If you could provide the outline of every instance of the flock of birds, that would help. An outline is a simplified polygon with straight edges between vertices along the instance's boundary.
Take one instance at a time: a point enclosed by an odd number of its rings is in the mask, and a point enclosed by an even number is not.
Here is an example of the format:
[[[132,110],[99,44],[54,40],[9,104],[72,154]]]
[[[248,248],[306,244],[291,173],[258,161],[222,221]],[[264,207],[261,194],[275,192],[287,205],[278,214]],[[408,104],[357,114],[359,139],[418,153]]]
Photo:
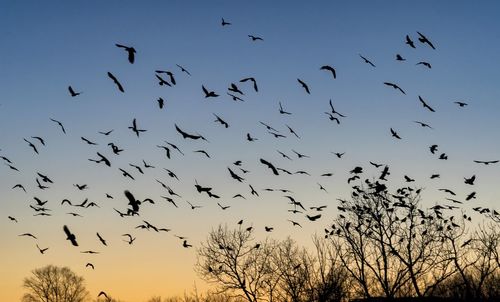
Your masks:
[[[115,214],[122,218],[140,215],[142,207],[146,204],[156,204],[159,198],[178,208],[182,197],[165,181],[154,179],[163,189],[166,195],[155,198],[138,198],[128,190],[124,190],[122,197],[106,193],[106,199],[114,199],[123,201],[124,207],[114,208]],[[115,167],[114,158],[125,149],[113,142],[108,142],[109,152],[95,150],[95,155],[86,160],[104,168],[117,169],[123,177],[132,180],[141,175],[145,175],[149,169],[157,169],[158,165],[142,160],[141,164],[130,163],[128,167]],[[281,192],[290,205],[289,212],[293,215],[303,215],[310,223],[322,218],[322,211],[329,205],[315,205],[307,206],[297,199],[289,189],[265,188],[261,190]],[[254,93],[259,93],[258,80],[253,77],[245,77],[237,81],[230,83],[225,94],[234,101],[244,101],[246,95],[245,88],[249,84]],[[258,162],[266,170],[274,176],[296,174],[311,175],[306,170],[292,171],[261,156]],[[199,194],[210,199],[214,199],[221,210],[228,210],[231,205],[222,203],[221,195],[216,188],[200,184],[194,179],[194,187]],[[86,199],[78,204],[68,199],[63,199],[58,206],[73,209],[66,214],[76,217],[82,217],[81,212],[76,211],[100,206],[96,203]],[[250,172],[241,161],[235,161],[224,169],[229,177],[239,183],[245,183],[245,174]],[[154,75],[159,86],[175,87],[178,81],[176,72],[168,70],[155,70]],[[174,124],[175,132],[185,141],[202,141],[209,142],[209,137],[194,131],[189,131],[181,125]],[[302,138],[293,128],[286,124],[287,133],[280,132],[270,124],[258,121],[267,133],[275,138],[285,138],[289,135],[298,139]],[[48,206],[48,201],[35,196],[29,206],[35,216],[51,216],[51,210]],[[170,160],[174,153],[185,155],[184,146],[165,141],[155,147]],[[41,172],[36,172],[32,176],[38,190],[49,190],[55,183],[52,177]],[[32,136],[23,139],[27,146],[36,154],[47,144],[42,136]],[[330,100],[325,114],[330,121],[339,124],[347,117],[336,110]],[[140,138],[149,130],[141,127],[141,122],[134,118],[128,128],[133,136]],[[71,231],[69,225],[63,225],[61,229],[70,245],[80,247],[77,235]],[[145,220],[135,228],[157,232],[171,232],[170,228],[157,226]],[[293,149],[289,153],[277,150],[281,157],[289,161],[311,157]],[[134,47],[119,44],[115,46],[125,52],[129,63],[135,64],[137,52]],[[386,181],[390,171],[388,165],[370,161],[369,164],[380,170],[379,181]],[[22,173],[11,156],[0,153],[0,158],[13,173]],[[125,93],[126,88],[115,74],[107,72],[110,82],[120,93]],[[356,166],[349,172],[348,185],[360,179],[364,167]],[[500,214],[494,209],[479,207],[473,207],[476,212],[495,218],[500,222]],[[220,98],[222,93],[214,91],[202,84],[200,93],[203,98]],[[337,70],[328,64],[318,67],[335,81],[338,75]],[[441,191],[449,195],[448,201],[459,204],[463,202],[452,189],[442,188]],[[35,246],[41,254],[46,254],[50,247],[40,247],[36,236],[31,233],[21,233],[20,237],[30,237],[36,241]],[[435,49],[434,45],[424,34],[416,32],[421,46]],[[439,145],[431,145],[428,150],[442,160],[447,160],[447,154],[438,152]],[[231,125],[220,115],[213,113],[215,123],[220,124],[223,130]],[[124,233],[121,239],[130,246],[135,243],[136,237],[131,233]],[[82,97],[82,92],[71,85],[66,88],[72,98]],[[297,82],[307,95],[312,93],[309,85],[303,79],[297,78]],[[407,94],[397,83],[386,82],[382,83],[402,94]],[[185,236],[174,235],[180,240],[180,245],[184,248],[193,247]],[[436,110],[419,95],[418,100],[425,109],[432,113]],[[173,170],[162,168],[172,180],[180,181],[178,175]],[[407,34],[404,41],[410,48],[417,48],[416,42]],[[62,121],[50,118],[63,134],[67,133]],[[464,177],[464,183],[473,187],[476,179],[475,175]],[[183,66],[176,64],[178,71],[187,77],[191,76],[191,72]],[[371,68],[376,68],[375,64],[365,56],[359,54],[360,59]],[[489,165],[496,164],[500,160],[473,160],[478,164]],[[95,237],[102,246],[109,245],[103,235],[97,232]],[[280,101],[277,108],[280,115],[291,115]],[[259,190],[248,183],[249,195],[259,197]],[[12,189],[28,192],[26,184],[18,183],[13,185]],[[82,136],[81,141],[90,146],[97,146],[98,143]],[[210,160],[211,154],[206,150],[192,150]],[[251,42],[264,42],[264,38],[254,35],[248,35]],[[401,141],[401,135],[391,127],[388,134]],[[73,186],[80,191],[89,190],[89,184],[77,184]],[[288,219],[292,226],[302,227],[302,222],[297,219]],[[114,130],[99,131],[104,138],[111,137]],[[248,132],[245,139],[249,142],[254,142],[259,139]],[[156,101],[159,109],[163,109],[165,105],[164,99],[160,97]],[[190,209],[195,210],[203,206],[184,201]],[[467,201],[476,198],[476,192],[474,190],[463,199]],[[432,65],[424,60],[416,63],[431,70]],[[429,124],[419,121],[413,121],[422,127],[432,128]],[[222,18],[221,27],[232,26],[230,22]],[[404,180],[407,184],[416,180],[405,174]],[[467,106],[467,102],[455,101],[456,105],[462,108]],[[81,250],[86,254],[99,254],[96,250]],[[245,199],[246,193],[240,193],[231,197]],[[265,225],[264,230],[271,233],[275,227]],[[332,152],[340,160],[346,153]],[[406,61],[402,55],[396,54],[396,61]],[[327,192],[326,188],[318,182],[319,190]],[[19,220],[13,216],[7,217],[16,224]],[[330,177],[334,173],[324,173],[320,177]],[[85,266],[94,270],[94,265],[89,262]],[[433,174],[430,179],[439,178],[439,174]],[[98,294],[107,298],[104,291]],[[242,226],[243,219],[237,223]]]

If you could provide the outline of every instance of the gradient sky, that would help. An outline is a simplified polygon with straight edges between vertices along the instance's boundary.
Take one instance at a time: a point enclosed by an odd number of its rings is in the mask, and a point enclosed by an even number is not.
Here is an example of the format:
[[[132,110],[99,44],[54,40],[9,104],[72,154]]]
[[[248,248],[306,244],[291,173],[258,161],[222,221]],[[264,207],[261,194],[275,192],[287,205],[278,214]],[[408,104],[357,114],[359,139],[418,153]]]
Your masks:
[[[49,264],[65,265],[84,277],[93,298],[101,289],[124,301],[144,301],[152,295],[175,295],[194,288],[207,289],[207,285],[194,274],[195,249],[184,249],[174,234],[188,237],[195,248],[205,239],[209,230],[222,222],[234,227],[240,218],[257,229],[256,238],[265,238],[264,225],[274,226],[273,238],[292,236],[303,245],[310,245],[310,235],[321,231],[336,215],[337,198],[349,197],[348,171],[358,165],[365,168],[364,178],[378,177],[379,172],[368,161],[384,163],[391,167],[390,187],[404,185],[403,174],[416,179],[416,185],[423,188],[423,206],[431,206],[447,197],[437,188],[452,188],[461,200],[474,189],[479,198],[462,206],[470,215],[472,206],[498,207],[500,165],[482,166],[472,160],[500,160],[499,119],[500,106],[499,69],[500,29],[498,1],[383,1],[280,1],[21,1],[5,0],[0,2],[0,155],[11,159],[20,173],[0,163],[0,268],[0,301],[17,301],[22,295],[22,281],[32,269]],[[281,193],[261,191],[267,187],[291,189],[295,198],[308,206],[328,204],[321,220],[309,224],[304,216],[288,214],[289,205]],[[126,210],[125,188],[133,192],[138,199],[153,198],[157,205],[143,205],[140,217],[121,219],[112,208]],[[261,157],[291,171],[306,170],[312,175],[275,176],[258,161]],[[171,70],[179,83],[173,87],[159,87],[153,73],[156,69]],[[222,196],[219,202],[232,207],[223,212],[214,200],[195,192],[195,180]],[[52,217],[33,217],[33,196],[49,201]],[[183,197],[176,199],[179,209],[159,198],[168,194],[154,179],[162,180]],[[187,131],[203,134],[210,142],[185,141],[175,131],[174,122]],[[87,198],[101,207],[80,210],[59,205],[65,197],[77,203]],[[245,92],[245,102],[234,102],[224,93],[233,81]],[[173,152],[170,161],[157,146],[166,140],[178,145],[186,155]],[[173,231],[161,234],[133,229],[144,220]],[[55,182],[48,190],[40,191],[35,184],[36,171],[50,176]],[[328,99],[345,117],[339,126],[327,119]],[[77,236],[82,248],[74,248],[66,241],[61,227],[66,224]],[[118,43],[133,46],[137,51],[135,64],[128,64],[126,53],[113,44]],[[112,160],[112,169],[87,161],[100,151]],[[38,156],[22,139],[41,135],[47,146],[38,145]],[[141,164],[143,159],[157,167],[140,176],[128,163]],[[290,161],[279,156],[278,149],[292,156],[292,148],[311,157]],[[288,137],[282,140],[272,137],[258,121],[266,122]],[[438,160],[427,148],[434,143],[450,157],[447,161]],[[139,139],[128,129],[134,117],[146,131]],[[256,94],[249,84],[238,84],[239,79],[250,76],[256,77],[260,90]],[[126,88],[122,95],[105,74],[111,70]],[[436,51],[418,42],[416,31],[423,33],[436,45]],[[201,84],[222,95],[215,99],[204,99]],[[131,233],[138,238],[132,247],[122,241],[122,233]],[[407,92],[406,96],[382,84],[387,81],[397,83]],[[318,67],[328,64],[337,69],[337,80]],[[419,94],[437,111],[431,114],[418,103]],[[111,155],[109,141],[126,150],[119,156]],[[121,177],[118,167],[129,170],[136,178],[135,182]],[[227,166],[245,178],[244,184],[230,178]],[[230,124],[228,130],[213,122],[217,113]],[[296,81],[299,77],[308,83],[312,93],[308,96]],[[61,120],[68,131],[65,136],[49,118]],[[463,177],[478,176],[474,188],[463,183]],[[97,231],[109,241],[109,247],[101,246],[95,235]],[[244,174],[231,164],[238,159],[250,173]],[[68,84],[83,94],[72,99],[67,91]],[[416,42],[416,50],[404,44],[407,33]],[[280,100],[291,116],[280,115],[277,108]],[[174,171],[181,181],[170,179],[162,167]],[[260,198],[250,197],[249,183],[259,191]],[[391,138],[389,128],[397,129],[403,140]],[[359,53],[373,61],[376,69],[361,61]],[[414,121],[428,122],[435,130],[421,128]],[[305,228],[293,228],[287,219],[298,220]],[[414,65],[421,60],[431,62],[432,69]],[[174,65],[181,64],[193,74],[190,78]],[[102,252],[90,257],[79,251],[91,249]],[[85,145],[80,136],[98,142],[98,146]],[[44,256],[39,253],[34,244],[50,248]],[[161,96],[167,104],[161,111],[155,102]],[[296,130],[301,139],[289,135],[286,124]],[[247,34],[262,36],[264,41],[251,42]],[[89,190],[77,191],[74,184],[88,184]],[[191,211],[185,200],[204,207]],[[205,149],[211,160],[191,151]],[[17,236],[31,231],[39,240]],[[470,105],[460,109],[453,101],[463,100]],[[254,143],[245,140],[247,132],[258,138]],[[11,188],[18,183],[25,185],[27,192]],[[87,261],[95,264],[94,272],[84,267]],[[441,173],[441,179],[428,180],[432,173]],[[398,53],[408,60],[400,63],[394,59]],[[233,25],[221,27],[221,16]],[[329,171],[335,174],[331,179],[319,176]],[[330,152],[346,152],[341,160]],[[66,215],[77,210],[84,218]],[[239,192],[248,199],[231,199]],[[15,216],[20,223],[10,222],[7,216]],[[97,133],[113,129],[109,137]],[[115,199],[105,199],[105,192],[113,195]],[[329,192],[319,191],[320,182]]]

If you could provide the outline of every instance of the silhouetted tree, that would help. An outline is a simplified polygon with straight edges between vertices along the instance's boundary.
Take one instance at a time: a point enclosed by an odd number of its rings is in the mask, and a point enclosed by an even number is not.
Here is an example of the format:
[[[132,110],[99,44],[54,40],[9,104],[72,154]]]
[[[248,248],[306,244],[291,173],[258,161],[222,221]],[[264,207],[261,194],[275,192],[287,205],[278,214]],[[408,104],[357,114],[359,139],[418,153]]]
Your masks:
[[[88,293],[85,287],[84,280],[82,277],[78,276],[67,267],[60,267],[49,265],[42,268],[36,269],[32,271],[33,276],[24,278],[23,287],[29,291],[23,297],[23,302],[81,302],[86,301],[88,297]]]
[[[385,185],[377,182],[373,183],[367,181],[368,188],[355,187],[350,200],[341,200],[341,205],[337,208],[342,212],[335,220],[331,230],[327,230],[344,266],[355,284],[355,295],[366,297],[381,296],[392,298],[402,296],[424,296],[454,272],[452,261],[442,248],[444,233],[460,226],[447,217],[444,212],[450,208],[437,205],[429,209],[420,208],[420,191],[408,187],[399,189],[394,193],[389,193]]]
[[[220,226],[210,232],[208,238],[197,251],[198,255],[198,262],[196,265],[196,269],[200,276],[207,281],[216,285],[221,293],[226,292],[232,292],[250,302],[256,302],[269,294],[275,286],[275,281],[273,280],[274,272],[270,264],[270,258],[273,252],[274,245],[267,241],[260,242],[256,242],[252,236],[253,230],[252,228],[245,229],[240,226],[238,229],[230,230],[225,226]]]

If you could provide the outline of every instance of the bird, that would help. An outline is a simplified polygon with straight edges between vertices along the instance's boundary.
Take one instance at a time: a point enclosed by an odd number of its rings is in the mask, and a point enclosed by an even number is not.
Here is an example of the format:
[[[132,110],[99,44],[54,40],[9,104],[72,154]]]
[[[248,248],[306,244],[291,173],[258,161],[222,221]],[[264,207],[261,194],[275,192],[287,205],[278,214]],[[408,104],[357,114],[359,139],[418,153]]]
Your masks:
[[[8,216],[8,219],[16,223],[18,222],[16,218],[11,216]]]
[[[431,145],[429,148],[431,153],[434,154],[435,154],[436,150],[437,152],[438,146],[439,145],[433,144],[435,145]]]
[[[73,88],[71,87],[73,86],[68,86],[68,90],[71,96],[71,97],[75,97],[81,94],[81,92],[75,92]]]
[[[241,102],[245,101],[241,98],[233,94],[227,92],[227,95],[232,96],[230,97],[234,100],[232,101],[243,101]]]
[[[426,107],[429,111],[434,112],[436,111],[428,105],[422,98],[421,96],[418,96],[419,100],[422,104],[425,109]]]
[[[36,244],[36,246],[41,254],[43,254],[50,248],[46,247],[48,248],[43,248],[43,249],[38,246],[38,244]]]
[[[248,35],[249,39],[250,37],[252,41],[259,41],[257,40],[263,41],[263,38],[262,38],[258,36],[252,35]]]
[[[237,84],[231,83],[229,88],[228,89],[229,91],[240,94],[240,95],[244,95],[244,93],[235,85]]]
[[[103,162],[106,166],[111,167],[111,163],[108,159],[98,152],[97,151],[97,155],[101,158],[98,160],[93,159],[89,159],[87,160],[92,161],[98,163]]]
[[[106,131],[99,131],[98,133],[103,135],[108,136],[115,130],[113,128],[112,130]]]
[[[291,220],[290,221],[289,219],[287,220],[291,222],[293,226],[298,226],[302,228],[302,227],[298,222]]]
[[[164,101],[165,102],[163,98],[159,97],[157,100],[159,108],[162,109],[163,109],[164,105]]]
[[[422,65],[430,69],[432,68],[430,63],[423,61],[419,61],[421,62],[416,63],[416,65]]]
[[[405,61],[407,60],[403,58],[400,54],[396,54],[396,60],[399,61]]]
[[[458,107],[464,107],[468,105],[467,103],[460,101],[455,101],[454,103],[458,105],[460,106]]]
[[[24,233],[17,236],[22,236],[31,237],[35,239],[38,239],[36,236],[30,233]]]
[[[132,130],[137,136],[138,137],[141,132],[145,132],[148,130],[142,129],[138,129],[137,126],[136,118],[134,118],[132,124],[132,126],[127,127]]]
[[[97,297],[99,298],[100,296],[104,296],[108,301],[112,301],[111,300],[108,296],[104,291],[100,291],[100,292]]]
[[[384,82],[384,84],[393,88],[397,90],[398,90],[404,94],[407,94],[403,91],[405,90],[403,90],[396,84],[388,82]]]
[[[376,67],[372,62],[360,54],[359,55],[364,61],[366,63],[372,66],[372,67]]]
[[[253,83],[253,87],[255,92],[258,92],[258,88],[257,83],[255,78],[251,77],[246,77],[248,78],[244,78],[240,80],[240,82],[244,82],[251,81]]]
[[[184,139],[191,139],[196,140],[201,139],[207,141],[204,137],[198,134],[194,135],[195,134],[190,134],[185,132],[178,127],[177,124],[174,124],[175,128],[177,131],[177,132],[181,134]]]
[[[340,153],[338,152],[330,152],[335,155],[336,155],[336,157],[340,159],[340,157],[341,159],[343,155],[344,157],[345,152]]]
[[[397,139],[401,139],[401,138],[397,132],[391,128],[390,129],[391,135]]]
[[[417,33],[419,36],[418,40],[422,43],[424,44],[428,44],[431,48],[435,50],[435,48],[433,44],[428,40],[428,38],[419,32],[417,30]]]
[[[307,218],[311,221],[315,221],[320,218],[321,218],[322,215],[320,214],[319,214],[312,216],[306,215]]]
[[[246,137],[247,141],[252,142],[258,140],[257,138],[253,137],[252,137],[250,133],[247,133]]]
[[[165,85],[171,87],[172,85],[164,79],[157,74],[155,74],[155,76],[158,80],[159,82],[157,83],[161,86]]]
[[[422,126],[422,127],[426,127],[432,129],[433,129],[431,126],[426,123],[418,121],[414,121],[414,123],[416,123]]]
[[[205,98],[213,97],[217,97],[220,96],[213,91],[210,91],[206,88],[204,87],[206,86],[202,85],[202,89],[205,95]]]
[[[223,206],[219,203],[216,204],[223,210],[227,210],[226,209],[230,208],[230,206]]]
[[[105,239],[97,232],[96,234],[100,242],[105,246],[107,246],[107,243]]]
[[[324,65],[320,67],[320,70],[323,70],[331,72],[334,79],[336,79],[336,70],[332,67],[328,65]]]
[[[405,44],[406,44],[413,48],[416,48],[414,44],[414,43],[409,36],[410,35],[406,35],[406,39]]]
[[[302,154],[292,149],[291,151],[295,153],[299,159],[302,158],[309,158],[309,156],[304,154]]]
[[[120,44],[115,44],[117,47],[122,48],[126,51],[127,51],[128,55],[128,61],[132,64],[134,63],[136,50],[135,51],[134,47],[125,46]]]
[[[183,243],[183,247],[186,248],[192,247],[192,245],[187,243],[187,240],[184,240]]]
[[[476,176],[474,175],[469,178],[464,177],[464,182],[465,184],[474,185],[474,180],[475,182]]]
[[[262,158],[261,157],[260,162],[268,167],[272,171],[274,175],[279,175],[279,173],[275,166],[268,161]]]
[[[133,244],[134,240],[135,242],[136,237],[132,237],[132,235],[127,233],[122,235],[123,236],[124,236],[128,238],[128,241],[125,240],[125,243],[126,241],[129,245]]]
[[[333,106],[332,101],[330,98],[329,103],[329,104],[331,111],[332,114],[335,114],[341,117],[346,117],[346,116],[336,111]]]
[[[33,143],[29,141],[25,138],[22,139],[29,144],[29,145],[33,150],[36,154],[40,154],[39,153],[36,147]]]
[[[93,264],[92,263],[88,263],[84,266],[87,267],[89,267],[94,270],[95,268]]]
[[[306,93],[310,94],[310,91],[308,85],[302,80],[298,78],[297,79],[297,80],[304,89],[306,92]]]
[[[479,160],[473,160],[473,162],[482,164],[486,165],[498,163],[500,161],[498,160],[483,161]]]
[[[291,113],[284,110],[282,106],[281,102],[279,102],[279,113],[282,114],[286,114],[290,115]]]
[[[230,127],[229,126],[229,124],[216,114],[214,112],[213,114],[216,118],[215,122],[217,122],[224,126],[226,128]]]
[[[69,240],[73,246],[78,246],[78,244],[76,240],[76,236],[73,234],[71,232],[67,226],[65,224],[63,227],[63,230],[66,235],[66,240]]]
[[[190,77],[191,75],[191,73],[186,69],[182,66],[178,64],[176,64],[177,67],[181,69],[181,71],[189,75]]]
[[[228,167],[229,168],[227,168],[229,172],[231,177],[239,182],[241,182],[245,179],[241,177],[235,173]]]
[[[124,89],[120,82],[118,80],[111,72],[107,72],[108,77],[114,82],[120,92],[124,93]]]
[[[164,73],[168,75],[169,77],[169,79],[172,85],[176,85],[176,82],[173,72],[169,71],[157,70],[154,71],[157,73]],[[167,85],[170,86],[171,88],[171,85]]]
[[[221,23],[222,26],[226,26],[231,25],[231,23],[224,20],[226,19],[222,18]]]
[[[50,118],[50,120],[58,124],[60,127],[63,133],[66,134],[66,133],[65,129],[63,125],[60,121]]]
[[[93,142],[82,136],[81,139],[82,140],[88,144],[91,145],[97,145],[97,143]]]

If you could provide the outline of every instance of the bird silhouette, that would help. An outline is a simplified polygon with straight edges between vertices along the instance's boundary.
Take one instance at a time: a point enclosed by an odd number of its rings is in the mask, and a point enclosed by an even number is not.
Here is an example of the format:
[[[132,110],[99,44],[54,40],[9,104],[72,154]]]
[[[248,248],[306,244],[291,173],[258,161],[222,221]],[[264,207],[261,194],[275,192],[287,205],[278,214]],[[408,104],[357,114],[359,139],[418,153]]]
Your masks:
[[[71,87],[73,86],[68,86],[68,90],[71,96],[71,97],[75,97],[81,94],[81,92],[75,92],[73,88]]]
[[[157,74],[155,74],[155,76],[158,80],[158,84],[161,86],[163,86],[163,85],[171,87],[172,85],[164,79]]]
[[[399,61],[405,61],[407,60],[403,58],[400,54],[396,54],[396,60]]]
[[[181,69],[181,71],[189,75],[190,77],[191,75],[191,73],[186,69],[182,66],[178,64],[176,64],[177,67]]]
[[[281,102],[279,102],[279,110],[280,114],[285,114],[290,115],[291,113],[284,110],[282,106]]]
[[[94,270],[95,268],[93,264],[91,263],[87,263],[85,266],[86,268],[89,267]]]
[[[469,178],[464,178],[464,182],[465,184],[474,185],[474,180],[475,182],[476,176],[474,175]]]
[[[78,244],[76,240],[76,236],[73,234],[71,232],[67,226],[65,224],[63,227],[63,230],[66,235],[66,240],[69,240],[73,246],[78,246]]]
[[[308,85],[302,80],[298,78],[297,79],[297,80],[304,89],[306,92],[306,93],[310,94],[310,91]]]
[[[272,171],[274,175],[279,175],[279,173],[275,166],[266,160],[265,160],[261,158],[260,161],[260,162],[268,167]]]
[[[431,64],[427,62],[423,61],[419,61],[421,62],[416,63],[416,65],[422,65],[430,69],[432,68]]]
[[[376,67],[372,62],[360,54],[359,55],[364,61],[366,63],[372,66],[372,67]]]
[[[240,182],[241,182],[245,179],[241,177],[235,173],[228,167],[229,168],[227,168],[229,172],[231,177],[236,180]]]
[[[483,161],[479,160],[473,160],[473,162],[482,164],[486,165],[498,163],[500,161],[498,160]]]
[[[336,79],[336,70],[332,67],[328,65],[324,65],[320,67],[320,70],[323,70],[331,72],[334,79]]]
[[[410,35],[406,35],[406,37],[405,44],[409,45],[412,48],[416,48],[414,44],[414,43],[409,36]]]
[[[248,78],[244,78],[239,81],[243,83],[249,81],[251,81],[253,84],[253,88],[255,92],[258,92],[258,88],[257,83],[255,78],[251,77],[246,77]]]
[[[418,96],[420,102],[422,103],[423,107],[428,109],[429,111],[434,112],[436,111],[428,105],[423,99],[421,96]]]
[[[458,107],[464,107],[468,105],[467,103],[460,101],[455,101],[454,103],[458,105],[460,106]]]
[[[31,142],[24,138],[23,139],[24,141],[28,143],[28,144],[33,150],[36,154],[40,154],[39,153],[35,145]]]
[[[418,40],[422,43],[424,44],[428,44],[432,49],[435,49],[434,45],[428,40],[428,38],[419,32],[417,30],[417,33],[419,36]]]
[[[38,246],[38,244],[36,244],[36,246],[41,254],[43,254],[50,248],[46,247],[48,248],[43,248],[43,249]]]
[[[397,139],[401,139],[401,138],[397,132],[391,128],[390,129],[391,135]]]
[[[231,25],[231,23],[224,20],[226,19],[222,18],[221,23],[222,26],[226,26]]]
[[[204,137],[198,134],[190,134],[182,130],[175,124],[174,123],[176,131],[181,134],[184,139],[189,139],[196,140],[201,139],[207,141]]]
[[[125,46],[120,44],[115,44],[117,47],[122,48],[126,51],[127,51],[128,55],[128,61],[132,64],[134,63],[136,50],[132,47]]]
[[[124,93],[124,89],[120,82],[118,80],[111,72],[107,72],[108,77],[114,82],[120,92]]]
[[[65,129],[63,125],[60,121],[50,118],[50,120],[58,124],[60,127],[63,133],[66,134],[66,133]]]
[[[252,41],[259,41],[257,40],[263,41],[263,38],[262,38],[258,36],[252,35],[248,35],[249,39],[250,37]]]
[[[141,132],[145,132],[148,130],[142,129],[138,129],[137,126],[136,118],[134,118],[132,124],[132,126],[127,127],[132,130],[137,136],[138,137]]]
[[[393,88],[400,91],[401,93],[406,94],[404,91],[405,90],[403,90],[396,84],[388,82],[384,82],[384,84]]]
[[[226,128],[230,127],[229,126],[229,124],[216,114],[214,112],[213,114],[216,118],[215,122],[217,122],[224,126]]]
[[[213,91],[210,91],[206,88],[204,87],[206,86],[202,85],[202,89],[205,95],[205,98],[213,97],[217,97],[220,96]]]
[[[98,163],[99,163],[103,162],[106,166],[111,167],[111,163],[108,159],[98,152],[97,153],[97,157],[98,155],[100,159],[97,160],[93,159],[89,159],[87,160],[92,161]]]

